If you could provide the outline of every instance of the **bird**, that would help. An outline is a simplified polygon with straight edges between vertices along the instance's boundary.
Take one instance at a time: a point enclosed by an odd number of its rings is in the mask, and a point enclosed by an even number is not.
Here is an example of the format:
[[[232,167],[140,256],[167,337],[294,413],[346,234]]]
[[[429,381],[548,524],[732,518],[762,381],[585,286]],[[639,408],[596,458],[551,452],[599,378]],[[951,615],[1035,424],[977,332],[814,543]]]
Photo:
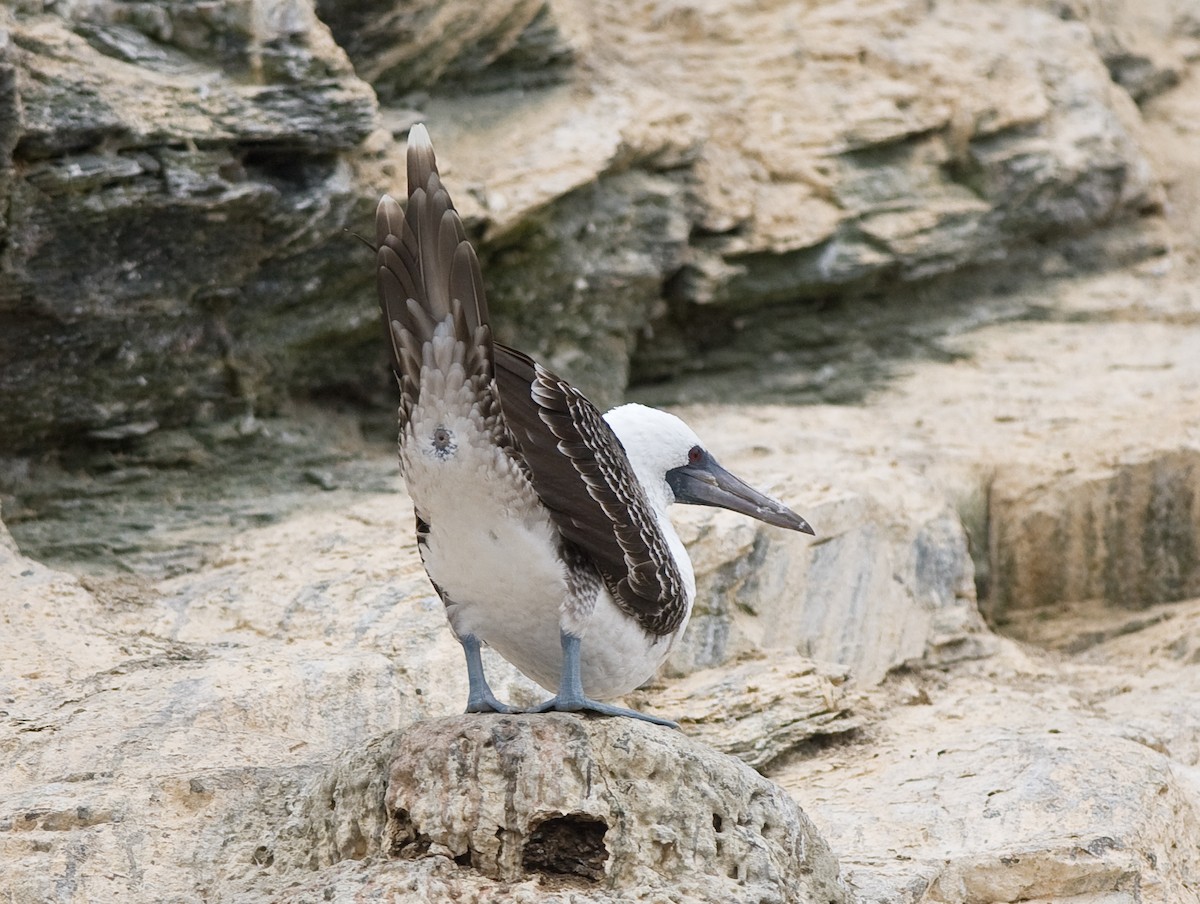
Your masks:
[[[638,404],[625,404],[602,415],[581,391],[525,354],[493,339],[480,263],[440,174],[427,128],[419,123],[408,132],[406,206],[383,194],[376,211],[376,285],[392,368],[399,387],[399,464],[413,504],[419,555],[467,661],[468,713],[571,712],[629,717],[676,727],[671,721],[606,702],[635,690],[655,674],[685,629],[697,594],[693,566],[667,512],[672,502],[722,507],[782,528],[814,535],[808,522],[781,502],[753,488],[721,466],[693,430],[674,414]],[[486,678],[480,651],[485,644],[554,696],[529,710],[498,701]]]

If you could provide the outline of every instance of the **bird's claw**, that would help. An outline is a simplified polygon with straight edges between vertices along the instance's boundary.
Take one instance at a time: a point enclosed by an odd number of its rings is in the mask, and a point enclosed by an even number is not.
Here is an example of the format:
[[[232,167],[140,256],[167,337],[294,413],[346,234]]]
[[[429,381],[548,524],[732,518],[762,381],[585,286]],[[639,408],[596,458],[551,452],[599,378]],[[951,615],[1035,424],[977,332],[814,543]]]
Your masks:
[[[584,696],[574,697],[564,697],[560,694],[530,709],[528,713],[541,713],[555,711],[562,712],[591,713],[607,716],[618,716],[632,718],[675,729],[679,728],[677,723],[663,718],[639,712],[634,710],[600,702]]]
[[[525,710],[500,702],[492,693],[469,698],[465,713],[481,713],[520,714]]]

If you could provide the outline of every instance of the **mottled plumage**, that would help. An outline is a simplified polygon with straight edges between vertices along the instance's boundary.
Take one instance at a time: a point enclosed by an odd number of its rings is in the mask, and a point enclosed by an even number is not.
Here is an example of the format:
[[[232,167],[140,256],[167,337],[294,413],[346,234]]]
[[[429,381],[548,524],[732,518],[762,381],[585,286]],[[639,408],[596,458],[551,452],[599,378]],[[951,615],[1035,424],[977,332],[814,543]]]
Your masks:
[[[667,636],[677,630],[686,616],[689,603],[682,577],[619,439],[593,404],[580,392],[520,352],[497,345],[496,377],[504,415],[532,472],[533,486],[565,539],[585,550],[619,607],[650,633]]]

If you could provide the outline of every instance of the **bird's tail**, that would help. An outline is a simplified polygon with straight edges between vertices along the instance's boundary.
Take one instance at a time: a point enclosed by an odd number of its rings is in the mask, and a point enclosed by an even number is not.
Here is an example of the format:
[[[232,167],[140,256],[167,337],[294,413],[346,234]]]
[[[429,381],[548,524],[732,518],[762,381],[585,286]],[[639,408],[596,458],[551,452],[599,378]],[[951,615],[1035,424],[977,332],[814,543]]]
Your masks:
[[[422,124],[410,130],[407,153],[409,203],[404,211],[392,197],[384,195],[378,205],[376,219],[378,293],[394,370],[401,385],[402,396],[412,404],[418,397],[423,363],[443,371],[454,362],[436,360],[448,354],[464,367],[469,377],[491,379],[492,343],[486,300],[477,255],[466,237],[461,220],[440,178],[428,133]],[[453,342],[434,342],[435,337],[454,338]]]

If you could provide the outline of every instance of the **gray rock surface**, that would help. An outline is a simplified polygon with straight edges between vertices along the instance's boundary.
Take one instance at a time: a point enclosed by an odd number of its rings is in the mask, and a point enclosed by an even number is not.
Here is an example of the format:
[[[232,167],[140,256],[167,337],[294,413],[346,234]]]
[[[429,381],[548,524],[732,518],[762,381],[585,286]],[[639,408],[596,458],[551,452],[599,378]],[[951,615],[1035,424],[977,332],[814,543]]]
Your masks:
[[[133,424],[170,425],[250,410],[268,410],[282,398],[286,381],[320,368],[320,341],[331,331],[345,333],[360,318],[352,309],[331,313],[327,299],[340,291],[355,250],[341,228],[366,202],[348,156],[376,127],[376,100],[305,3],[264,1],[245,4],[92,4],[63,7],[64,15],[2,10],[1,107],[5,102],[0,189],[7,214],[0,268],[0,393],[6,450],[42,441],[79,444],[88,431],[108,431]]]
[[[406,2],[370,0],[343,1],[317,0],[317,12],[353,62],[357,73],[371,84],[383,102],[401,101],[426,88],[469,93],[544,86],[567,79],[574,56],[570,35],[564,33],[555,6],[545,0],[502,0],[481,5],[467,2]]]
[[[809,420],[798,433],[793,413],[780,407],[735,411],[693,407],[684,416],[714,447],[727,446],[725,454],[750,461],[743,471],[781,498],[797,500],[818,533],[816,540],[799,542],[777,530],[763,529],[743,519],[685,509],[677,515],[697,563],[698,579],[703,587],[688,632],[667,663],[678,673],[714,666],[751,650],[798,651],[817,660],[846,664],[860,681],[876,683],[892,669],[914,662],[933,664],[982,655],[990,644],[975,604],[974,568],[964,527],[942,490],[916,473],[899,473],[852,459],[837,445],[828,426]],[[803,473],[780,481],[790,464],[804,459]],[[816,473],[829,483],[813,485]]]
[[[344,229],[369,232],[371,202],[382,189],[403,195],[402,135],[418,117],[430,122],[456,198],[480,242],[500,334],[544,358],[607,405],[630,383],[730,367],[757,373],[770,355],[823,367],[839,360],[836,338],[854,323],[874,349],[894,341],[888,324],[862,320],[883,293],[983,266],[1003,274],[1016,253],[1038,266],[1048,247],[1069,253],[1072,266],[1127,260],[1161,250],[1161,186],[1149,163],[1143,118],[1132,98],[1160,104],[1193,67],[1187,3],[1161,0],[1137,16],[1117,3],[855,2],[833,6],[597,2],[420,3],[265,0],[155,3],[18,3],[0,19],[0,242],[0,449],[79,445],[123,431],[200,423],[231,414],[273,415],[290,392],[378,397],[383,385],[366,252]],[[781,396],[862,397],[862,379],[845,386],[806,382]],[[849,305],[844,319],[814,316],[833,297]]]

